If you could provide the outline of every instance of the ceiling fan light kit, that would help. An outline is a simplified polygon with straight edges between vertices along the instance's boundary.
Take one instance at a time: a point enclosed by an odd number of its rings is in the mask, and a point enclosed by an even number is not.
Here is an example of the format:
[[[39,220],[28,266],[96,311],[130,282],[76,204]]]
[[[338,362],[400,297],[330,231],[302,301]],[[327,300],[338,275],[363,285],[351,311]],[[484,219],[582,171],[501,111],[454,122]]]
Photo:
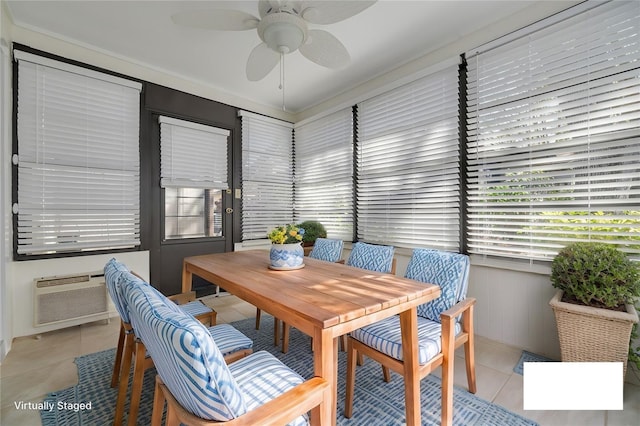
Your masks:
[[[304,20],[298,16],[284,12],[278,12],[265,16],[260,22],[257,28],[259,37],[266,43],[268,47],[276,52],[285,54],[294,52],[306,41],[307,35],[307,26]]]

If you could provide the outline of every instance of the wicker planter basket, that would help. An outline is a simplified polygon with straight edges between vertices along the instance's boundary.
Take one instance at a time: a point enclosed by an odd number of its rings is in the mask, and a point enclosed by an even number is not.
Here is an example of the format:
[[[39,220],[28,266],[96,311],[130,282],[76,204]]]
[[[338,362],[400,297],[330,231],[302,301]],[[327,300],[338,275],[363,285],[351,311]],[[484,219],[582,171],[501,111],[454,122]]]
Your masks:
[[[627,312],[621,312],[561,302],[563,292],[559,290],[549,303],[554,311],[559,337],[562,361],[575,362],[622,362],[626,373],[630,336],[633,324],[638,322],[638,315],[634,306],[630,304],[627,305]]]

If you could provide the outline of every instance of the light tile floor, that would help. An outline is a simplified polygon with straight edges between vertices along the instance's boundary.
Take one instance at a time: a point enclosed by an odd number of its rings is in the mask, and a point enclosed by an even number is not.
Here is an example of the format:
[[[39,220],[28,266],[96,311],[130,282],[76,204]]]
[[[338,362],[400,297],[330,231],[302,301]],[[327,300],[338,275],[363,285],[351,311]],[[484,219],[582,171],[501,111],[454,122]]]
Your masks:
[[[38,410],[18,410],[15,406],[15,401],[40,402],[48,392],[62,389],[77,384],[77,369],[73,361],[77,356],[115,347],[117,343],[119,323],[114,317],[108,324],[102,321],[42,334],[39,338],[27,337],[15,339],[11,350],[0,368],[0,426],[28,426],[41,424]],[[523,377],[512,371],[521,354],[522,350],[479,337],[476,341],[478,396],[536,421],[542,425],[583,426],[589,425],[608,426],[640,426],[640,385],[625,382],[624,411],[523,411]],[[205,297],[204,301],[218,311],[218,323],[226,323],[255,317],[255,307],[233,296]],[[466,389],[466,378],[463,358],[456,361],[455,384]]]

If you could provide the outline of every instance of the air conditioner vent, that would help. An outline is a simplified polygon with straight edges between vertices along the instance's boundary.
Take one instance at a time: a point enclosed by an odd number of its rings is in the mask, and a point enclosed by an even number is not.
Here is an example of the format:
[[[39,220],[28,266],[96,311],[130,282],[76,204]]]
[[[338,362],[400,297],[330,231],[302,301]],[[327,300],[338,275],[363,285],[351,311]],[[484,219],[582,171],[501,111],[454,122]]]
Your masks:
[[[87,282],[91,280],[91,275],[77,275],[66,277],[57,277],[37,279],[36,284],[37,288],[42,288],[61,285],[78,283],[83,282]]]
[[[34,301],[34,326],[40,326],[68,322],[74,320],[74,324],[83,319],[87,322],[103,319],[108,319],[109,311],[109,302],[104,277],[101,273],[84,273],[72,275],[35,278],[34,283],[35,294]]]

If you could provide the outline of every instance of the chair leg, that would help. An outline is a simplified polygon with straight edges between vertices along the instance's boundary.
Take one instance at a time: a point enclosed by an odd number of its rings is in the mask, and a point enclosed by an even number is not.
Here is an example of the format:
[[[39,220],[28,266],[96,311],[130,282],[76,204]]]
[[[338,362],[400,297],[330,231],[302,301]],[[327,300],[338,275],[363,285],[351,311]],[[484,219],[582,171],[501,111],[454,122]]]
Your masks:
[[[255,329],[258,330],[259,330],[260,326],[261,314],[261,309],[257,308],[256,307],[256,312]]]
[[[473,347],[473,343],[467,342],[465,344],[465,357],[466,369],[468,384],[468,388],[469,392],[475,394],[477,390],[476,380],[475,365],[475,359]]]
[[[153,409],[152,413],[151,426],[161,426],[162,418],[163,410],[164,412],[165,399],[164,395],[160,386],[160,381],[159,376],[156,376],[154,395]]]
[[[134,345],[135,345],[133,332],[125,335],[123,362],[120,372],[119,385],[113,426],[120,426],[122,423],[122,419],[124,412],[124,407],[128,386],[129,379],[128,381],[130,371]]]
[[[391,378],[390,373],[390,369],[387,367],[383,365],[381,365],[383,374],[383,380],[387,383],[389,383]]]
[[[165,425],[168,426],[179,426],[180,422],[178,417],[175,411],[175,409],[171,404],[167,404],[166,421]]]
[[[464,345],[466,370],[469,392],[475,394],[477,389],[476,382],[474,343],[473,310],[473,306],[471,306],[469,310],[469,314],[465,315],[464,322],[468,338]]]
[[[111,387],[114,388],[117,386],[119,380],[122,361],[123,352],[125,339],[125,334],[124,327],[121,320],[121,324],[116,352],[116,357],[115,359],[113,372],[112,374]]]
[[[358,357],[357,350],[353,346],[348,337],[347,350],[347,364],[346,387],[345,407],[344,414],[345,418],[351,418],[353,413],[353,404],[355,388],[355,379],[356,361]]]
[[[140,341],[136,341],[136,354],[134,368],[134,372],[130,403],[130,408],[128,422],[128,426],[136,426],[137,422],[137,417],[141,396],[142,388],[144,377],[146,350],[144,344]]]
[[[290,330],[290,325],[284,322],[283,321],[282,342],[282,353],[287,353],[288,351],[289,342]]]
[[[441,426],[451,426],[453,417],[453,392],[454,370],[455,347],[454,324],[450,321],[442,321],[442,351],[443,355],[442,372],[441,421]]]
[[[364,355],[362,353],[358,353],[357,358],[357,364],[358,366],[362,366],[364,363]]]
[[[274,318],[274,346],[279,346],[280,342],[280,332],[281,322],[278,318]]]
[[[347,334],[340,336],[340,350],[345,351],[346,353],[347,343]]]

